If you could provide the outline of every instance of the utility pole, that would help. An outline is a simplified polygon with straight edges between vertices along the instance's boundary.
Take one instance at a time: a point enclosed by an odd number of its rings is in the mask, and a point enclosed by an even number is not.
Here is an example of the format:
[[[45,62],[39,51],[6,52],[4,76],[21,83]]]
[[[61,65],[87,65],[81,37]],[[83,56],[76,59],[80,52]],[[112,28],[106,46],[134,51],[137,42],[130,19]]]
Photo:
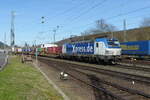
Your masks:
[[[36,45],[36,40],[34,40],[35,50],[36,50],[35,54],[36,60],[36,64],[38,67],[38,49]]]
[[[127,41],[126,36],[126,22],[125,18],[123,22],[124,32],[124,42],[126,42]]]
[[[14,24],[15,15],[13,10],[11,13],[11,31],[10,29],[11,35],[10,34],[11,38],[10,36],[11,40],[11,42],[10,40],[12,51],[14,49],[15,41],[15,36],[14,29],[15,31]]]
[[[83,34],[82,38],[83,36],[83,41],[85,41],[85,35],[87,34]]]
[[[56,29],[53,30],[54,34],[53,36],[54,42],[55,44],[55,41]]]
[[[36,55],[35,53],[36,59],[36,63],[38,67],[38,48],[36,48]]]
[[[114,34],[112,30],[111,33],[111,38],[114,38]]]
[[[6,51],[6,33],[4,33],[4,54]]]
[[[55,44],[55,38],[56,32],[59,28],[61,26],[56,26],[56,29],[53,30],[54,34],[53,36],[54,42]]]

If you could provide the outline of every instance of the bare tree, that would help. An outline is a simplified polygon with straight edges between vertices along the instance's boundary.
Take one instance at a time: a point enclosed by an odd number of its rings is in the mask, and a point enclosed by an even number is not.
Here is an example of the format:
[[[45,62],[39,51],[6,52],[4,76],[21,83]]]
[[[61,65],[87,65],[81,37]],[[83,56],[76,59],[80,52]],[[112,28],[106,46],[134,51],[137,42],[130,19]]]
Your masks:
[[[91,34],[91,30],[87,30],[83,32],[81,32],[81,36],[85,36]]]
[[[146,27],[150,26],[150,18],[144,18],[141,23],[140,26],[141,27]]]
[[[29,47],[29,43],[28,45],[27,42],[25,42],[24,47]]]
[[[104,32],[107,32],[116,30],[116,27],[112,25],[107,23],[104,19],[101,19],[96,21],[96,26],[97,30]]]
[[[101,20],[97,20],[96,23],[96,28],[95,29],[91,29],[91,31],[93,34],[100,33],[109,32],[116,31],[117,30],[115,26],[112,25],[107,23],[104,19],[99,19]]]
[[[115,31],[118,29],[116,27],[112,25],[107,23],[104,19],[99,19],[101,20],[97,20],[95,23],[96,25],[95,26],[97,27],[93,28],[92,28],[81,33],[81,36],[83,36],[91,34],[96,34],[100,33],[109,32]]]

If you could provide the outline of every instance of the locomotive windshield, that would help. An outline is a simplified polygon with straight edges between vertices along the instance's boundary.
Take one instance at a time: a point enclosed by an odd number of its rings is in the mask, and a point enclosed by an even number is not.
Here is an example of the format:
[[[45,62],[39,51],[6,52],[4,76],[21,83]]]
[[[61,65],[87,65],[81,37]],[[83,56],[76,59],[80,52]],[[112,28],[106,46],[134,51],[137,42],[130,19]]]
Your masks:
[[[109,39],[108,42],[108,46],[111,47],[120,47],[120,44],[118,40],[114,39]]]

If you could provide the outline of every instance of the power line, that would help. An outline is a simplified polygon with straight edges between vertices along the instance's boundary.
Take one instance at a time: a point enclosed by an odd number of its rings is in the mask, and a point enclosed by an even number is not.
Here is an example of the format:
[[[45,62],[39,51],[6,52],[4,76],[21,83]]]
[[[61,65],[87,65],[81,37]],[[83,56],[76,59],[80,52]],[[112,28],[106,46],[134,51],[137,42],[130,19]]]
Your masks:
[[[78,15],[79,14],[79,12],[82,12],[81,9],[84,9],[87,8],[89,6],[89,4],[91,5],[91,3],[90,2],[86,2],[86,3],[80,4],[80,6],[77,6],[76,8],[81,8],[79,10],[75,9]],[[65,19],[67,20],[64,20],[65,23],[66,23],[66,21],[68,21],[68,19],[73,18],[74,16],[73,14],[68,14],[72,16],[67,16]],[[81,5],[83,5],[82,7]],[[94,3],[95,3],[95,0]],[[93,3],[93,1],[92,2]],[[87,3],[87,4],[86,3]],[[84,4],[84,5],[83,4]]]
[[[150,8],[150,6],[146,6],[146,7],[139,8],[132,11],[127,12],[118,14],[118,15],[113,16],[106,18],[108,20],[116,18],[122,16],[130,14],[135,13],[139,11],[144,10]]]
[[[72,6],[72,7],[67,9],[60,13],[59,13],[52,17],[52,18],[56,18],[57,16],[61,16],[66,14],[67,13],[71,12],[72,11],[76,8],[80,6],[78,5],[82,5],[86,3],[85,2],[86,0],[82,2],[81,2],[77,5],[76,6]],[[72,1],[73,1],[74,0],[72,0]],[[81,1],[82,0],[80,0],[80,1]]]
[[[118,7],[122,7],[124,5],[124,3],[122,3],[117,6],[117,9]],[[87,25],[93,24],[94,22],[91,22],[92,23],[86,24]],[[93,15],[88,18],[91,18]],[[114,9],[114,7],[112,7],[112,9]],[[105,10],[103,12],[106,12]],[[126,2],[128,2],[128,0]],[[109,11],[111,11],[109,10]],[[103,13],[101,12],[101,13]],[[101,2],[100,2],[101,3]],[[110,9],[111,9],[111,8]],[[108,11],[107,12],[108,12]]]
[[[130,14],[135,13],[139,11],[140,11],[150,8],[150,6],[146,6],[146,7],[139,8],[128,12],[117,14],[119,15],[112,16],[105,19],[107,20],[111,20],[115,18],[119,17]],[[96,22],[90,22],[90,23],[83,25],[82,26],[85,26],[90,25]],[[80,26],[80,27],[81,27],[81,26]]]
[[[150,6],[146,6],[146,7],[139,8],[131,11],[118,14],[114,16],[111,16],[105,19],[109,20],[113,20],[112,19],[120,17],[126,15],[138,12],[146,9],[150,8]],[[97,4],[101,3],[99,2],[99,3],[94,5],[98,5],[96,6],[95,8],[93,4],[93,6],[89,8],[85,11],[79,15],[74,17],[72,22],[76,20],[82,16],[83,14],[84,16],[84,12],[86,14],[87,13],[100,5]],[[90,25],[96,22],[92,22],[84,25],[81,25],[84,26]],[[102,0],[104,1],[106,0]],[[69,11],[69,10],[68,9],[68,11]],[[66,13],[67,13],[67,12],[66,11]],[[81,27],[81,26],[80,26],[80,27]]]
[[[98,4],[97,3],[91,7],[89,8],[86,11],[81,14],[75,17],[70,21],[78,19],[79,17],[81,17],[84,13],[86,14],[87,13],[91,10],[95,8],[96,8],[101,5],[101,3],[105,2],[105,0],[103,0],[103,2],[99,2]],[[70,9],[65,10],[64,12],[63,11],[61,15],[66,12],[66,13],[69,12],[74,9],[73,8],[76,8],[76,6],[75,7],[73,7]],[[122,3],[118,6],[119,7],[121,6],[122,7],[124,5],[124,3]],[[68,18],[70,18],[70,17],[67,18],[67,21],[68,21]],[[80,5],[82,5],[81,3]],[[66,20],[65,23],[66,23]],[[84,2],[83,3],[84,4]],[[128,0],[127,0],[128,1]],[[78,6],[77,6],[78,7]],[[87,7],[87,6],[86,6]],[[112,8],[113,9],[113,8]],[[105,11],[104,11],[105,12]]]
[[[134,22],[132,23],[127,23],[127,27],[128,26],[127,28],[127,29],[132,29],[131,26],[131,25],[134,25],[135,28],[139,27],[135,24],[138,24]],[[118,24],[117,26],[122,26],[124,24],[120,23],[122,24]],[[131,27],[129,28],[128,28],[129,26]],[[121,21],[120,20],[120,22],[121,22]],[[87,25],[88,25],[88,24],[87,23]],[[89,23],[89,25],[90,25],[90,24]],[[134,26],[132,26],[132,27],[133,27]],[[75,27],[74,26],[74,28],[75,28]],[[77,28],[77,27],[76,26],[76,28]],[[120,30],[120,29],[119,28],[119,30]]]
[[[125,3],[122,3],[118,5],[117,8],[122,7]],[[94,22],[89,23],[85,25],[90,25],[93,24]],[[114,9],[114,7],[112,7],[112,9]],[[128,0],[126,1],[127,4]],[[105,10],[103,12],[106,12]],[[88,18],[91,18],[92,16]],[[99,3],[101,3],[100,1]],[[91,6],[94,7],[94,6]],[[65,23],[67,23],[65,22]],[[100,6],[100,5],[99,5]],[[111,9],[111,8],[110,8]],[[109,10],[110,11],[110,10]],[[108,11],[107,12],[108,12]],[[102,12],[101,12],[102,13]]]
[[[88,9],[77,16],[76,15],[73,19],[72,17],[72,22],[76,20],[82,16],[88,13],[92,10],[100,6],[108,0],[104,0],[98,3],[96,3],[96,4],[89,8]]]
[[[109,8],[110,9],[114,9],[115,8],[120,9],[121,6],[121,8],[130,0],[126,0],[126,2],[124,3],[119,4],[118,6]],[[104,10],[100,12],[103,13],[101,14],[106,13],[106,12],[106,10]],[[94,15],[90,16],[87,16],[90,18]],[[108,13],[110,11],[112,11],[110,10],[108,11],[107,12]],[[108,9],[108,8],[107,7],[107,9]]]

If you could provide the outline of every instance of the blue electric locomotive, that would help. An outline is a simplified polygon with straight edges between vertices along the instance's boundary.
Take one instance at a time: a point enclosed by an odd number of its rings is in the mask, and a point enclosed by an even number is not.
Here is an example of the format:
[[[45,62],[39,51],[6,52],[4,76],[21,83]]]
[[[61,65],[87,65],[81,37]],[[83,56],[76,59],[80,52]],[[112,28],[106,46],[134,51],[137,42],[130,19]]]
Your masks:
[[[97,38],[93,41],[84,41],[73,43],[67,43],[63,45],[62,50],[62,55],[63,57],[72,58],[83,59],[94,60],[98,62],[105,61],[103,62],[108,62],[117,60],[118,56],[119,58],[121,54],[121,51],[120,44],[118,40],[114,38]]]

